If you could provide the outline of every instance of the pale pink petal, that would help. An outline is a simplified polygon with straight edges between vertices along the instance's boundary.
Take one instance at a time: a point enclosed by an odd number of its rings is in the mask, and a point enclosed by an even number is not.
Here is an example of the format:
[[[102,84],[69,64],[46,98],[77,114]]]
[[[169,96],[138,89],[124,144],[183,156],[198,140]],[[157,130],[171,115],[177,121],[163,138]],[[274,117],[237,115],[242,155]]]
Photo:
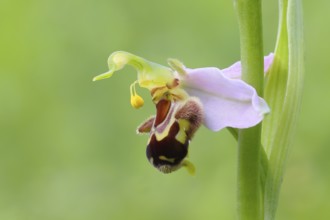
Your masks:
[[[235,79],[241,79],[241,61],[239,61],[227,68],[223,69],[222,70],[223,74],[230,78]],[[274,57],[274,55],[275,54],[271,53],[270,54],[264,57],[264,72],[266,73],[268,70],[273,61]]]
[[[269,112],[269,108],[265,101],[257,95],[255,89],[243,81],[236,79],[231,79],[224,75],[222,71],[216,68],[200,68],[198,69],[185,69],[187,74],[180,79],[181,83],[183,87],[189,95],[198,97],[202,103],[204,108],[204,123],[206,127],[214,131],[217,131],[225,127],[244,128],[252,127],[260,122],[263,118],[265,114]]]

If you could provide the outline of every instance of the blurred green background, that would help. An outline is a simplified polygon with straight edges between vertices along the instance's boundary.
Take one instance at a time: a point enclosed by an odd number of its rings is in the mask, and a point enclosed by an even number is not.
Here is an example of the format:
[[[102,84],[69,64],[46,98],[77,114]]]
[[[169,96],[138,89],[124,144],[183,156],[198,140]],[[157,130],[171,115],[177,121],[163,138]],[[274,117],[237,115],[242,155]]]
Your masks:
[[[226,130],[215,134],[202,127],[190,145],[190,158],[197,166],[197,176],[191,177],[184,169],[169,175],[161,174],[149,164],[145,156],[145,148],[148,137],[135,135],[136,126],[155,112],[147,91],[138,91],[146,100],[145,108],[134,110],[129,103],[129,86],[135,79],[136,75],[132,68],[125,69],[110,79],[92,83],[91,78],[107,70],[106,60],[110,53],[117,50],[126,50],[164,65],[168,57],[178,58],[191,68],[209,66],[226,67],[239,59],[239,40],[237,23],[232,1],[205,0],[201,1],[175,0],[161,1],[139,0],[70,0],[0,0],[0,220],[41,220],[137,219],[152,220],[179,219],[183,220],[214,219],[236,219],[236,143]],[[304,1],[306,56],[306,70],[303,106],[295,143],[290,152],[277,215],[278,219],[330,219],[329,189],[330,123],[329,82],[328,65],[330,3],[326,1]],[[278,13],[277,1],[263,1],[265,54],[273,50],[276,38]]]

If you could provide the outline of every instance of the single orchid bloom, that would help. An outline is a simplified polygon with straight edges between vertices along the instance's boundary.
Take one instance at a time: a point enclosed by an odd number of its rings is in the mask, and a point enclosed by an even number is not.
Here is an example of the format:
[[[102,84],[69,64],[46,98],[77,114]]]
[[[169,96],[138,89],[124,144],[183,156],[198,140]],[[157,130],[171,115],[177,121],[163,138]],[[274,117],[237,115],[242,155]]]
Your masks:
[[[203,124],[212,131],[218,131],[226,127],[240,128],[239,129],[251,127],[262,121],[264,117],[270,110],[265,100],[259,97],[255,89],[251,86],[241,80],[241,65],[239,61],[230,67],[222,70],[212,67],[193,69],[186,68],[180,61],[173,59],[168,60],[170,68],[146,60],[142,58],[126,52],[119,51],[111,54],[108,60],[109,71],[94,78],[93,81],[99,80],[111,77],[115,71],[121,70],[126,65],[132,65],[137,71],[137,80],[131,84],[130,90],[131,96],[131,105],[135,108],[140,108],[144,102],[141,96],[138,95],[135,88],[136,84],[149,90],[157,110],[156,116],[152,117],[138,127],[138,133],[150,133],[147,149],[147,156],[151,164],[164,173],[169,173],[182,167],[186,167],[190,173],[194,173],[194,166],[186,158],[188,154],[188,145],[194,134],[201,124]],[[266,73],[273,60],[273,54],[266,56],[264,62],[265,71]]]

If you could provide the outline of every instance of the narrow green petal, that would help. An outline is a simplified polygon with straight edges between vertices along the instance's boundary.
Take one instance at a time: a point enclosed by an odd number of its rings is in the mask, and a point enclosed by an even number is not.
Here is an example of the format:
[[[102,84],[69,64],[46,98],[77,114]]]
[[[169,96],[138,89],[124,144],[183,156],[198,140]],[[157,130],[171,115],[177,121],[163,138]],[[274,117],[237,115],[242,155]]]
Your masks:
[[[176,59],[174,59],[170,58],[169,60],[168,58],[168,63],[172,69],[176,70],[180,75],[186,75],[187,73],[185,71],[185,67],[183,63]]]

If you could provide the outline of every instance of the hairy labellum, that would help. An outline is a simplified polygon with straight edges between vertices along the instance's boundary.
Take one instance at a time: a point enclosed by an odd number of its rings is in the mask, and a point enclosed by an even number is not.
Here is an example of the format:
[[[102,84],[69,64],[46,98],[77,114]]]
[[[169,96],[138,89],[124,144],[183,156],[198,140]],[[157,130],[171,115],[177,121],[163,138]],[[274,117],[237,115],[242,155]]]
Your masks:
[[[201,124],[203,120],[203,112],[202,107],[198,99],[193,97],[191,97],[184,101],[172,101],[164,99],[161,100],[156,104],[157,112],[156,116],[150,118],[138,127],[138,133],[144,133],[149,132],[150,136],[146,151],[147,157],[151,164],[164,173],[169,173],[178,169],[183,166],[187,167],[190,172],[193,173],[194,169],[193,165],[186,159],[188,152],[189,143],[194,134]]]

